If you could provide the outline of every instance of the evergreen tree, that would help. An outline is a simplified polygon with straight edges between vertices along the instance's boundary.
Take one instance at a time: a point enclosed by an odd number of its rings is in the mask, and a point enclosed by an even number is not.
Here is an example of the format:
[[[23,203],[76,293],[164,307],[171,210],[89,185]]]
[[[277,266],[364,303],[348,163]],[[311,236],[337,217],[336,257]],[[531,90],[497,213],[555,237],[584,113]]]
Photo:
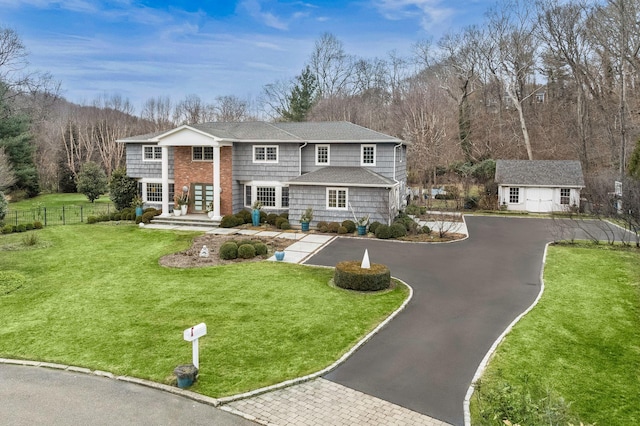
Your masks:
[[[2,114],[0,117],[0,148],[4,148],[6,154],[13,169],[16,180],[14,184],[9,188],[10,191],[21,190],[25,190],[28,197],[35,197],[40,191],[38,175],[34,160],[34,141],[32,136],[29,131],[29,118],[23,115]]]
[[[99,165],[93,162],[87,162],[82,166],[77,179],[77,188],[79,193],[83,193],[92,203],[108,190],[107,179],[105,172]]]
[[[636,143],[635,148],[630,158],[629,163],[627,170],[628,174],[633,178],[640,180],[640,138]]]
[[[305,121],[317,98],[316,94],[318,85],[315,77],[308,66],[296,78],[296,82],[292,89],[288,99],[288,109],[280,112],[285,121],[291,121],[298,122]]]
[[[117,168],[112,174],[109,183],[109,190],[110,198],[118,210],[122,210],[123,208],[130,207],[132,202],[138,191],[137,182],[133,179],[127,176],[125,168]]]

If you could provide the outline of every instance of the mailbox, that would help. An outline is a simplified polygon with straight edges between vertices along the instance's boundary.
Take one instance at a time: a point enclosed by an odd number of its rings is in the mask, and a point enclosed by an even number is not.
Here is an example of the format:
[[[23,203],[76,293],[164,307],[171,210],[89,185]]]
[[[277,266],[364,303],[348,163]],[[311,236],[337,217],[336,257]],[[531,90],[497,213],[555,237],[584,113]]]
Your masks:
[[[207,334],[207,329],[205,323],[201,323],[189,328],[184,330],[183,334],[184,340],[189,341],[193,341]]]

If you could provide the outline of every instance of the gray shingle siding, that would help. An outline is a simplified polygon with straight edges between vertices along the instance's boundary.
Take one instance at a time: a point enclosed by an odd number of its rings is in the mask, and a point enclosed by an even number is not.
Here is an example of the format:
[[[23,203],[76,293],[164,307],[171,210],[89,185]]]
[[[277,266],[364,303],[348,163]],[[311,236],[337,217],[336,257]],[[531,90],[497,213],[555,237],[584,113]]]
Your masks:
[[[298,159],[298,143],[235,143],[233,146],[233,180],[240,181],[260,180],[265,181],[285,181],[299,174]],[[257,145],[264,146],[271,146],[275,145],[279,146],[278,159],[278,163],[253,163],[253,146]]]
[[[143,146],[156,145],[155,143],[142,144],[134,143],[126,143],[126,166],[128,176],[138,179],[143,178],[155,178],[160,179],[162,175],[161,161],[143,161]],[[173,170],[174,163],[173,152],[173,148],[169,147],[168,149],[169,155],[169,179],[173,179]]]

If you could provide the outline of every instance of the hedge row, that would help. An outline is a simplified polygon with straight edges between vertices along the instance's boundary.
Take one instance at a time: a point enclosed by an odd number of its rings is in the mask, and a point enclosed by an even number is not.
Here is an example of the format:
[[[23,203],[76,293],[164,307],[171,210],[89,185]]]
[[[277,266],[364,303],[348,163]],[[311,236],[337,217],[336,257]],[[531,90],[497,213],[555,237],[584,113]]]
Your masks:
[[[361,262],[357,261],[342,261],[337,264],[334,273],[334,284],[341,288],[360,291],[377,291],[389,288],[391,282],[390,271],[387,266],[380,264],[371,264],[369,269],[361,268]]]
[[[227,215],[223,216],[220,223],[220,227],[225,228],[230,228],[243,225],[243,224],[252,223],[251,211],[243,210],[233,215]],[[260,223],[267,223],[277,227],[278,229],[285,230],[292,229],[288,220],[288,213],[282,213],[278,215],[274,213],[267,214],[266,212],[260,210]]]
[[[239,258],[244,259],[250,259],[256,256],[265,256],[268,252],[268,247],[262,241],[254,240],[243,240],[238,242],[234,240],[229,240],[221,245],[219,255],[220,258],[224,260],[231,260]]]
[[[8,234],[18,232],[24,232],[32,230],[43,229],[43,224],[39,221],[34,221],[36,222],[16,225],[5,224],[7,225],[2,226],[0,230],[2,234]]]
[[[133,221],[137,224],[141,222],[147,224],[156,216],[160,215],[163,211],[153,208],[146,208],[141,216],[136,216],[134,208],[125,208],[120,211],[98,216],[90,216],[86,219],[88,224],[92,224],[100,222],[115,221],[127,221],[125,220]]]

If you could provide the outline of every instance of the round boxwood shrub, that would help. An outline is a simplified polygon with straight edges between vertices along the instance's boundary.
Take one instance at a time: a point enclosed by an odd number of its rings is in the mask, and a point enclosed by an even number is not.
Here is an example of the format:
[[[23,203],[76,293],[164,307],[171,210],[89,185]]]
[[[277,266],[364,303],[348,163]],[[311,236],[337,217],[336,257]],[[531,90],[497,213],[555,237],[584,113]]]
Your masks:
[[[395,222],[391,225],[390,230],[392,239],[393,238],[399,238],[407,235],[407,231],[404,224],[401,222]]]
[[[264,223],[266,221],[267,217],[267,213],[265,211],[261,210],[260,211],[260,223]]]
[[[387,225],[383,224],[379,224],[379,226],[377,226],[375,230],[375,234],[376,238],[383,239],[388,239],[392,237],[391,228]]]
[[[360,291],[377,291],[389,288],[391,281],[389,268],[381,264],[371,264],[369,269],[365,269],[361,268],[361,261],[341,261],[336,266],[334,276],[334,284],[341,288]]]
[[[238,248],[242,246],[243,245],[253,245],[256,241],[248,239],[244,239],[237,242],[237,244]]]
[[[247,210],[242,210],[237,213],[236,212],[236,217],[237,217],[243,220],[241,224],[247,223],[251,223],[251,212],[250,212]]]
[[[255,249],[255,254],[261,256],[267,255],[268,251],[268,249],[267,245],[261,242],[255,242],[253,245]]]
[[[341,223],[342,227],[346,228],[347,232],[347,233],[351,233],[355,232],[356,228],[356,225],[354,221],[350,220],[346,220]]]
[[[291,228],[290,222],[288,221],[283,221],[280,225],[280,229],[283,230],[290,230]]]
[[[319,221],[316,226],[318,230],[325,229],[324,231],[320,231],[323,232],[327,232],[328,227],[328,223],[325,221]]]
[[[381,224],[381,223],[377,221],[373,221],[369,226],[369,232],[374,233],[375,235],[376,230]]]
[[[427,234],[431,234],[432,230],[428,227],[430,226],[425,225],[423,227],[422,225],[421,231],[422,229],[422,233]]]
[[[142,222],[146,224],[149,224],[154,217],[156,216],[155,212],[155,208],[153,211],[150,211],[143,213],[142,218]]]
[[[122,220],[121,219],[121,214],[119,213],[115,213],[113,220],[118,221]]]
[[[25,224],[25,227],[27,231],[33,230],[34,229],[34,225],[32,223],[29,223]]]
[[[98,218],[95,216],[91,215],[87,217],[87,223],[90,224],[94,224],[98,222]]]
[[[220,227],[225,228],[231,228],[240,225],[239,220],[236,216],[232,215],[227,215],[223,216],[220,223]]]
[[[346,234],[348,233],[348,229],[344,226],[339,226],[337,233],[340,234]]]
[[[42,222],[38,221],[35,221],[33,225],[34,225],[34,229],[43,229],[43,225]]]
[[[340,226],[340,224],[336,222],[330,222],[329,224],[328,222],[327,228],[328,232],[333,233],[337,233]]]
[[[284,222],[288,222],[288,219],[281,217],[276,217],[274,225],[275,223],[276,228],[281,229],[281,224]]]
[[[224,260],[230,260],[238,258],[238,246],[235,242],[227,241],[221,245],[219,252],[219,257]]]
[[[26,225],[22,224],[20,224],[16,226],[16,232],[25,232],[26,230]]]
[[[279,216],[283,218],[288,220],[289,218],[289,214],[288,212],[284,212],[279,215]]]
[[[276,226],[276,222],[279,217],[278,215],[274,213],[269,213],[271,214],[268,214],[265,221],[269,224],[272,225]]]
[[[1,234],[9,234],[13,232],[13,226],[9,224],[8,224],[3,227],[2,228],[1,232],[3,233]]]
[[[245,244],[238,246],[237,253],[238,257],[244,259],[250,259],[255,257],[256,255],[256,250],[253,244]]]

